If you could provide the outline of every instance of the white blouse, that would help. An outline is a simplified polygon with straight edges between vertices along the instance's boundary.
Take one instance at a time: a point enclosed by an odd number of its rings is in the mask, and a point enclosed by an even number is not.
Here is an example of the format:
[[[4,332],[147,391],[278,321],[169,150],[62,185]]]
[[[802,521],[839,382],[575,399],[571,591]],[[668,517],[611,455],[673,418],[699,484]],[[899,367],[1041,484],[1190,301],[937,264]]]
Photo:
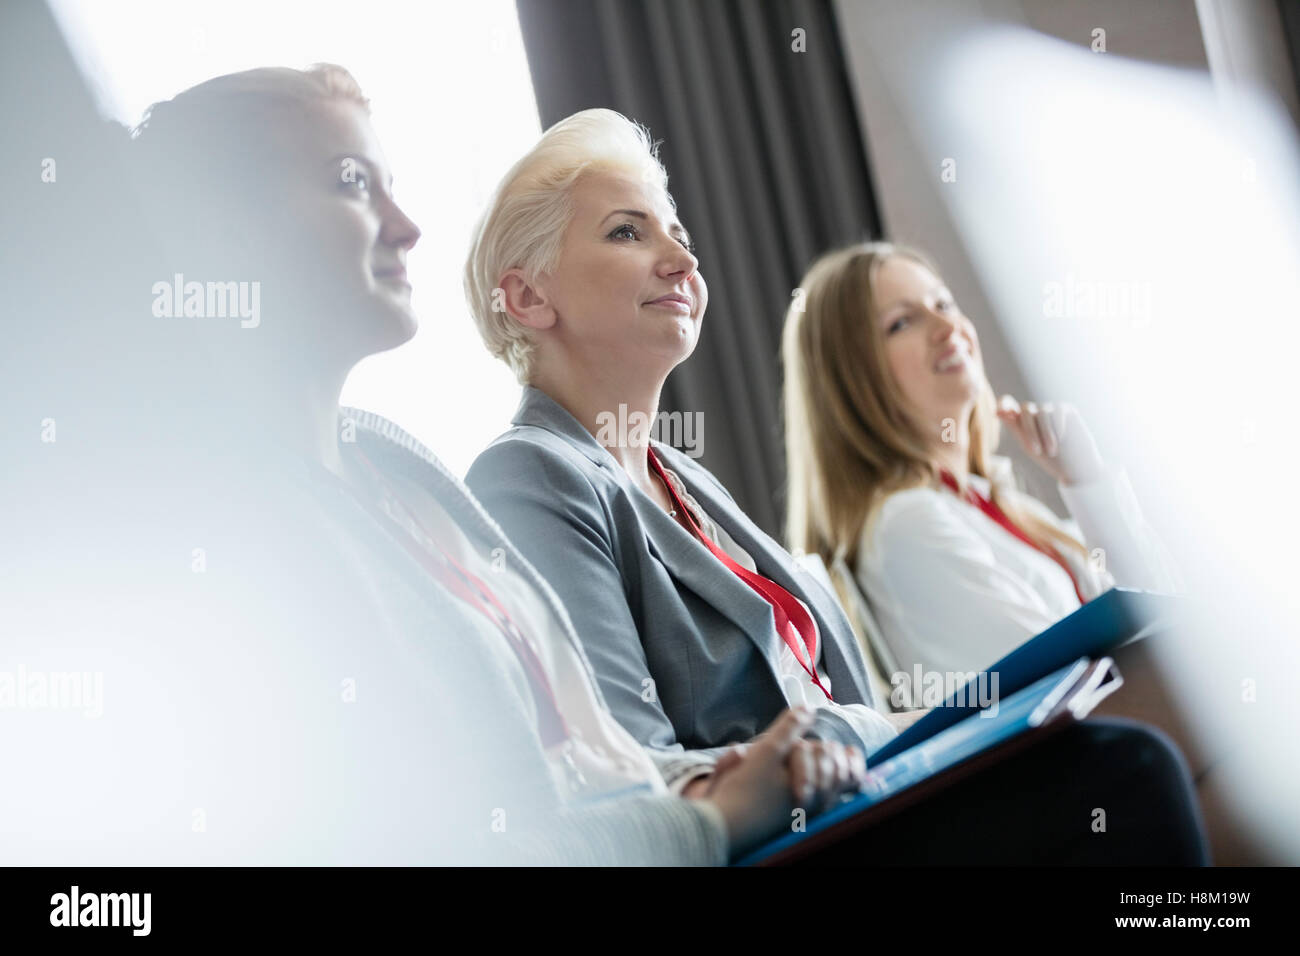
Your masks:
[[[862,532],[855,575],[898,667],[903,671],[965,672],[982,670],[1081,606],[1070,576],[1054,559],[1018,539],[984,512],[945,488],[917,487],[891,494]],[[1041,502],[1020,492],[1011,492],[1022,506],[1084,542],[1090,555],[1062,554],[1088,601],[1115,585],[1170,593],[1182,589],[1175,563],[1145,521],[1125,471],[1111,468],[1092,483],[1058,487],[1074,521],[1063,521]],[[995,477],[1001,487],[1010,488],[1010,461],[997,457]],[[970,486],[988,498],[990,481],[971,475]]]

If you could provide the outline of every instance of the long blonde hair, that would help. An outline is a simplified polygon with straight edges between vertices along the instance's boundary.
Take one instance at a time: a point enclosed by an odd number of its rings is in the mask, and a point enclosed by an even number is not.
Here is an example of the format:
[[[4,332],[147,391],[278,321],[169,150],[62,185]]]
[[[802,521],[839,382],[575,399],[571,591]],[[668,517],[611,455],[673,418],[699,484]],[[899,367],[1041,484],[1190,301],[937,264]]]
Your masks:
[[[905,256],[940,274],[929,258],[918,250],[886,242],[867,242],[824,254],[809,268],[787,313],[783,334],[785,437],[788,484],[786,543],[793,550],[819,554],[829,563],[841,558],[853,567],[864,529],[890,494],[915,486],[938,486],[940,479],[931,457],[930,441],[907,412],[907,404],[888,367],[875,305],[874,284],[879,265],[892,256]],[[991,498],[1020,530],[1039,546],[1087,557],[1082,544],[1023,506],[1015,489],[995,479],[990,469],[1000,434],[993,391],[985,377],[969,421],[969,473],[991,480]]]

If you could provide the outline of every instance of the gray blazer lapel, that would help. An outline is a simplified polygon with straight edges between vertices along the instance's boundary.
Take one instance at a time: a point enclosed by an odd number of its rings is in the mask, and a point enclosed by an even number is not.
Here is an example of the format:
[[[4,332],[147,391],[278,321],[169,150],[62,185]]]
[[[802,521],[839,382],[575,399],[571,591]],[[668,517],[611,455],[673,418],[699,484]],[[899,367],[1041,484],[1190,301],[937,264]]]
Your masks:
[[[644,527],[649,547],[679,584],[696,594],[737,625],[761,650],[774,679],[780,683],[778,666],[781,643],[775,629],[770,605],[741,579],[725,569],[721,575],[718,559],[638,488],[633,487],[623,472],[628,491]]]
[[[568,411],[539,389],[525,386],[513,423],[539,427],[564,438],[616,481],[633,502],[652,550],[676,580],[733,621],[761,649],[776,680],[781,644],[773,626],[770,605],[733,574],[718,575],[716,559],[634,484],[614,458]],[[675,450],[655,442],[656,452],[674,469],[713,520],[726,530],[754,559],[761,572],[803,599],[814,615],[823,638],[823,663],[837,701],[844,703],[873,703],[869,680],[858,644],[836,600],[807,575],[796,571],[791,556],[752,522],[698,464]]]
[[[708,603],[734,623],[758,646],[768,664],[774,681],[780,684],[778,666],[781,643],[773,625],[771,607],[746,584],[731,573],[719,574],[717,559],[640,489],[636,487],[622,467],[591,433],[564,408],[540,390],[526,386],[512,424],[542,428],[563,438],[582,452],[624,490],[637,512],[650,550],[665,566],[675,581]]]
[[[532,386],[525,386],[517,409],[512,419],[512,424],[536,426],[562,437],[585,455],[595,464],[614,473],[625,474],[614,458],[578,420],[554,399]]]
[[[698,471],[699,467],[681,454],[656,443],[656,450],[664,460],[673,460],[673,468],[711,518],[751,555],[760,572],[803,600],[816,618],[822,641],[823,665],[831,682],[833,696],[838,703],[872,703],[870,684],[860,650],[837,601],[806,573],[797,570],[792,557],[772,539],[758,528],[716,484]]]

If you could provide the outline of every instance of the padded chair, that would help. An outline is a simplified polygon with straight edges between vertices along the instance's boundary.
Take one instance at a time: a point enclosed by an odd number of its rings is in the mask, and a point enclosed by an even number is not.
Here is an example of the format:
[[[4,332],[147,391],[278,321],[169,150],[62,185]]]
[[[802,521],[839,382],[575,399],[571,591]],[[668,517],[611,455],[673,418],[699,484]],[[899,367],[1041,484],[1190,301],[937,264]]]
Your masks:
[[[889,678],[899,672],[896,660],[885,641],[881,630],[874,618],[851,570],[842,558],[836,560],[829,570],[819,554],[800,554],[795,560],[832,595],[836,598],[849,621],[863,653],[872,687],[882,706],[878,708],[884,712],[904,711],[912,708],[894,706],[891,700],[893,685]]]

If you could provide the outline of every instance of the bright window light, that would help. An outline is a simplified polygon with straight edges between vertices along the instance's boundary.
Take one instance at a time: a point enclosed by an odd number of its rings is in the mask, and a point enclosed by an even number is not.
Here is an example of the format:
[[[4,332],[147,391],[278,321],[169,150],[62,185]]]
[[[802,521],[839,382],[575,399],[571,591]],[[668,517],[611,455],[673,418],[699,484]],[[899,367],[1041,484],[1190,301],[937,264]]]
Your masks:
[[[464,302],[461,276],[473,226],[500,176],[541,134],[514,0],[485,0],[456,6],[451,17],[446,6],[373,0],[363,6],[343,0],[297,4],[250,0],[199,0],[182,4],[161,0],[129,0],[112,4],[83,0],[55,0],[53,6],[108,115],[134,126],[147,106],[213,76],[260,66],[304,67],[319,61],[336,62],[354,73],[372,104],[372,119],[393,171],[396,199],[424,231],[407,264],[421,329],[411,343],[359,364],[344,388],[343,401],[388,416],[436,451],[452,470],[462,476],[480,450],[507,426],[520,390],[506,365],[489,356],[477,335]]]

